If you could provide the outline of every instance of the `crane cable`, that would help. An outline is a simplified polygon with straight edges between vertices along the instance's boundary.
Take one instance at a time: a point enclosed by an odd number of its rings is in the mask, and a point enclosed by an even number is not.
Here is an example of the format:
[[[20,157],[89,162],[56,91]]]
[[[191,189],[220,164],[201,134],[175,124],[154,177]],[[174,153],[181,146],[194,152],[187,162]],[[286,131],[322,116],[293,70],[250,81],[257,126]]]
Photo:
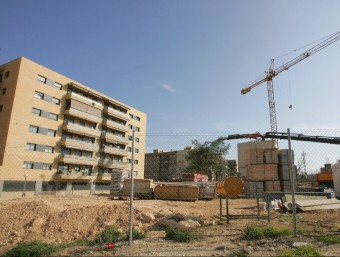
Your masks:
[[[283,57],[292,53],[300,50],[306,47],[314,44],[325,39],[333,36],[338,33],[340,32],[336,32],[332,34],[331,34],[320,39],[306,45],[294,50],[284,54],[280,56],[274,58],[275,61],[277,59]]]

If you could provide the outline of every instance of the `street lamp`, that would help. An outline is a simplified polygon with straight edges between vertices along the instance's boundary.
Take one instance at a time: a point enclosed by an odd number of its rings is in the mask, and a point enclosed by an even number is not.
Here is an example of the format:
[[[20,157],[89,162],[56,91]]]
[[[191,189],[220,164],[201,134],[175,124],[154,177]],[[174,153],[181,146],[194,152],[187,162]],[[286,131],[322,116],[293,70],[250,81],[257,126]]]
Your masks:
[[[27,177],[30,175],[26,173],[24,176],[25,181],[24,182],[24,186],[22,196],[24,197],[26,195],[25,190],[26,192],[26,187]]]

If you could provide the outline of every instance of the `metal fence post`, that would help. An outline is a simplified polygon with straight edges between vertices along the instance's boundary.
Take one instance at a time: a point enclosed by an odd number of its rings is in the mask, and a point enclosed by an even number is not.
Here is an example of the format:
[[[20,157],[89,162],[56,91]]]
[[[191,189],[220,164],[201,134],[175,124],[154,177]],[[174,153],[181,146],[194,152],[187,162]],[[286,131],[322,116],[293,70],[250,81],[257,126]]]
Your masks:
[[[131,184],[130,203],[130,212],[129,231],[129,246],[133,245],[132,244],[133,236],[133,207],[134,189],[134,155],[135,149],[134,150],[135,137],[135,132],[133,129],[132,134],[132,146],[131,169]]]
[[[297,225],[296,212],[295,193],[295,182],[293,166],[292,154],[291,143],[291,139],[290,130],[288,127],[287,131],[288,135],[288,143],[289,149],[288,153],[289,165],[289,169],[291,181],[291,190],[292,196],[293,214],[293,222],[294,236],[297,236]]]

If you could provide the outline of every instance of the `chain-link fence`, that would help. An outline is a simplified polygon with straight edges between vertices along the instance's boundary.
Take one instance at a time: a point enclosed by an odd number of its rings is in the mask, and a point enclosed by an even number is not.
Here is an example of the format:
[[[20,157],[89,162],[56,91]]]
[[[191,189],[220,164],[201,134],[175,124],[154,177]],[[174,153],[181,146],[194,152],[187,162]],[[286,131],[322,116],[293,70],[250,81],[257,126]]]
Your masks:
[[[8,200],[17,198],[62,197],[72,197],[76,200],[82,197],[101,196],[111,199],[113,203],[132,198],[154,207],[167,208],[160,202],[180,201],[184,213],[189,213],[185,204],[190,205],[190,214],[210,219],[225,220],[246,224],[263,219],[283,219],[295,210],[297,214],[292,217],[297,230],[313,228],[312,218],[319,219],[338,212],[340,205],[336,197],[340,197],[339,161],[340,157],[338,131],[322,130],[291,131],[291,152],[287,134],[278,134],[282,139],[272,138],[273,135],[256,133],[252,134],[227,133],[174,135],[144,135],[136,133],[130,139],[130,144],[111,144],[94,148],[94,142],[69,142],[49,147],[29,142],[24,146],[10,146],[6,149],[0,172],[0,200]],[[328,228],[339,226],[336,220],[327,219]]]

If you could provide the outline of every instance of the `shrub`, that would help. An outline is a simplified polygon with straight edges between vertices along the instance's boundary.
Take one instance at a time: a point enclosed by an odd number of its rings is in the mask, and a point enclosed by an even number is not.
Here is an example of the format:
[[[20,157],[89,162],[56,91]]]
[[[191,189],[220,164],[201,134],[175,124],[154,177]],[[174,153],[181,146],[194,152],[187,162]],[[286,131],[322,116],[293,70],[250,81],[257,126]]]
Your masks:
[[[287,229],[271,227],[246,227],[246,228],[244,231],[244,235],[245,239],[250,240],[259,240],[265,238],[278,238],[284,236],[291,235],[291,231]]]
[[[229,257],[246,257],[249,255],[245,252],[247,251],[242,250],[238,250],[238,251],[231,252],[228,256]]]
[[[56,244],[50,243],[46,243],[39,241],[33,241],[31,242],[23,242],[18,244],[11,249],[7,252],[6,252],[4,256],[7,257],[19,257],[17,256],[24,257],[37,257],[41,256],[48,255],[58,250],[59,250],[59,246]]]
[[[173,227],[168,227],[165,229],[166,235],[165,239],[170,240],[172,240],[176,242],[189,242],[195,239],[198,239],[199,237],[196,233],[189,231],[181,231],[177,228]]]
[[[111,227],[104,229],[97,237],[95,241],[97,243],[114,243],[120,241],[122,236],[120,231],[118,229]]]
[[[305,246],[294,249],[289,249],[282,252],[277,256],[288,257],[322,257],[322,256],[315,247],[311,246]]]
[[[322,236],[318,238],[318,241],[329,244],[339,244],[340,242],[340,237],[334,236]]]
[[[144,231],[140,231],[133,228],[132,231],[132,239],[135,240],[140,240],[145,238],[146,234]],[[129,238],[129,230],[126,235],[125,240],[127,240],[128,242]]]

